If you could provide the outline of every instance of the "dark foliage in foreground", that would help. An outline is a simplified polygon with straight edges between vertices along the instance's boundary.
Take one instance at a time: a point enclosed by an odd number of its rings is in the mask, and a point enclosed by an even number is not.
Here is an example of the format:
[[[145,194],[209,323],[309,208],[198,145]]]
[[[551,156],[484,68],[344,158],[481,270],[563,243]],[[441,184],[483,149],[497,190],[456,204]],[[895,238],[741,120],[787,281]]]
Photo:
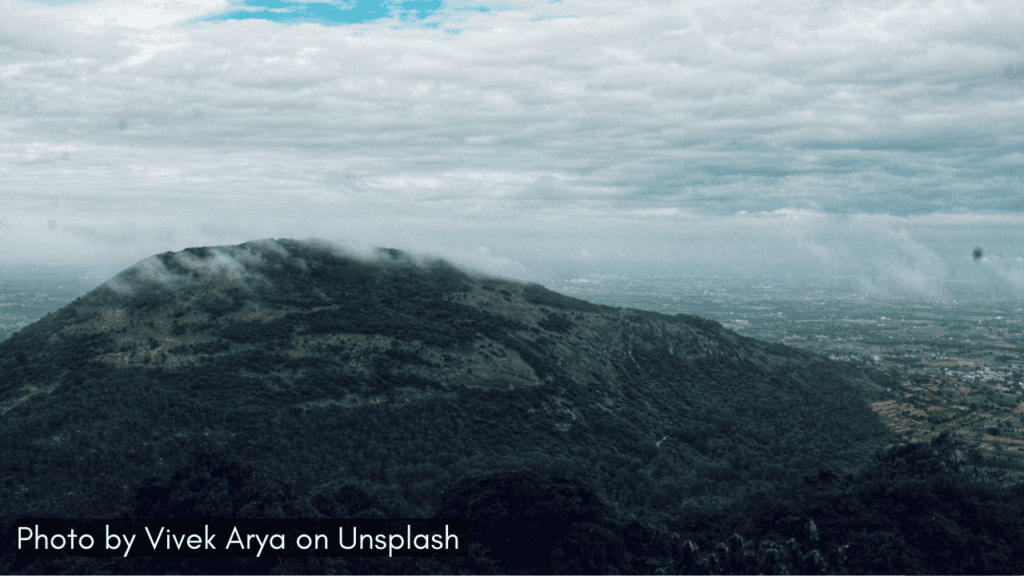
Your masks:
[[[918,444],[882,451],[858,473],[838,475],[827,469],[782,489],[750,493],[726,508],[695,504],[682,507],[671,530],[657,529],[621,513],[598,496],[588,482],[575,476],[549,476],[528,469],[470,475],[443,492],[432,517],[468,517],[473,541],[469,558],[447,559],[359,558],[109,559],[87,560],[79,558],[15,560],[9,546],[0,569],[9,573],[113,572],[296,573],[669,573],[719,574],[746,573],[908,573],[912,574],[1021,573],[1024,563],[1017,553],[1024,533],[1024,489],[999,487],[983,474],[958,462],[953,450],[967,448],[942,435],[929,445]],[[268,479],[264,473],[211,445],[194,446],[187,463],[164,480],[150,478],[133,493],[131,516],[154,518],[176,517],[345,518],[403,517],[412,513],[393,493],[368,483],[334,482],[302,492]]]

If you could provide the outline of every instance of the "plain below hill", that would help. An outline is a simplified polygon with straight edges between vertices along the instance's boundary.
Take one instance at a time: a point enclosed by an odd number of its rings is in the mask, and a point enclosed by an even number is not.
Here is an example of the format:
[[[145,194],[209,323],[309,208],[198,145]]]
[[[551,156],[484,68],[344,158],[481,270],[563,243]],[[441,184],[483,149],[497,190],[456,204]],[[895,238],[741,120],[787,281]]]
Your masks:
[[[470,517],[480,538],[467,565],[319,564],[291,569],[319,571],[652,571],[681,565],[679,534],[695,534],[693,510],[708,514],[742,505],[746,498],[828,474],[851,478],[896,439],[869,407],[893,381],[879,372],[739,335],[708,319],[595,305],[530,284],[490,277],[389,249],[361,258],[319,241],[265,240],[235,246],[186,249],[150,257],[0,344],[0,475],[6,495],[0,509],[6,521],[25,516],[278,517],[429,517],[442,512]],[[114,565],[85,559],[54,566],[0,559],[7,571],[100,570],[167,571],[163,564]],[[503,535],[526,519],[553,526],[523,554]],[[222,569],[258,572],[271,567],[252,563]],[[532,498],[545,504],[522,509],[507,503]],[[588,552],[596,542],[612,551],[597,558]],[[708,526],[704,544],[727,536]],[[184,570],[219,571],[217,566],[197,564]],[[491,494],[488,505],[472,494]]]

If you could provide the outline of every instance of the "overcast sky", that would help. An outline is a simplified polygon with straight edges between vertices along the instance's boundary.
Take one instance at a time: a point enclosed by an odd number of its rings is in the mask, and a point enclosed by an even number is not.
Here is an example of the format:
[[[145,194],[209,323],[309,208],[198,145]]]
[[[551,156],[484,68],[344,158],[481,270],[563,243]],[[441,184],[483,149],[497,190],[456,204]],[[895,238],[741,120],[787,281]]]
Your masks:
[[[635,0],[339,2],[184,0],[0,0],[0,262],[70,263],[119,269],[153,253],[272,237],[323,238],[354,246],[385,246],[444,256],[475,268],[527,279],[622,273],[825,276],[849,278],[868,290],[905,290],[935,295],[949,282],[971,278],[1024,290],[1024,3],[1016,0],[886,2],[830,0],[676,2]]]

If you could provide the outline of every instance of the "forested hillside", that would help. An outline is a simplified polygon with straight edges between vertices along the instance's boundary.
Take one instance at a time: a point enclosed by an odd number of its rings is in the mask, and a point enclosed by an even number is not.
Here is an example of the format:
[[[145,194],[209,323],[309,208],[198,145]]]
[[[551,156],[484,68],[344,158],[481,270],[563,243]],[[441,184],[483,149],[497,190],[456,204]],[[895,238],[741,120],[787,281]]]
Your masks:
[[[0,558],[2,572],[469,572],[566,573],[651,572],[1020,572],[1022,492],[998,484],[972,466],[980,458],[945,436],[931,446],[887,447],[897,441],[869,407],[895,382],[887,375],[779,345],[748,339],[703,318],[597,306],[532,285],[488,277],[389,249],[364,259],[318,243],[278,240],[167,253],[150,258],[0,344],[0,479],[5,495],[0,510],[6,527],[17,517],[470,518],[471,556],[464,559],[246,559],[174,562],[158,559],[17,559],[9,546]]]

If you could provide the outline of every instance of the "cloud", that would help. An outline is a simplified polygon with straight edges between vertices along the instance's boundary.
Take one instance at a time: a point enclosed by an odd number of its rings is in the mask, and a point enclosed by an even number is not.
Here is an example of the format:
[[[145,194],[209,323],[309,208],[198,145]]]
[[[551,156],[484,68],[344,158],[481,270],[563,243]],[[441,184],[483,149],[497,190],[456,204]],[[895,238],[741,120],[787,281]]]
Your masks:
[[[480,246],[473,250],[444,250],[436,253],[443,258],[468,270],[482,272],[490,275],[525,280],[537,279],[539,276],[537,272],[516,259],[491,253],[487,247]]]
[[[288,254],[286,250],[272,241],[265,241],[254,245],[239,247],[233,246],[209,248],[200,252],[188,252],[165,253],[146,258],[107,281],[105,285],[120,293],[133,294],[144,287],[157,285],[172,288],[184,286],[215,286],[219,288],[251,288],[255,282],[266,283],[266,277],[254,269],[266,263],[263,254],[267,251]]]
[[[11,200],[0,235],[11,259],[46,259],[70,253],[84,260],[156,253],[188,246],[227,244],[271,236],[322,237],[455,255],[522,275],[562,262],[611,265],[682,261],[740,273],[779,264],[799,274],[801,248],[823,270],[863,261],[862,248],[880,255],[854,270],[879,290],[892,286],[928,292],[941,269],[928,252],[948,263],[951,237],[975,216],[993,237],[1019,238],[1024,123],[1019,112],[1024,6],[990,0],[982,11],[971,3],[903,2],[899,10],[850,0],[817,5],[738,0],[709,4],[526,1],[514,5],[448,4],[406,19],[388,3],[388,18],[334,26],[299,20],[207,19],[242,9],[236,2],[99,1],[86,3],[6,2],[0,32],[10,47],[0,65],[0,169]],[[299,13],[313,4],[264,2],[258,13]],[[877,219],[899,223],[862,233],[852,226]],[[491,262],[473,251],[481,245],[502,256]],[[21,223],[59,221],[57,230]]]
[[[1018,250],[1016,255],[1009,257],[991,254],[987,254],[980,259],[979,265],[989,271],[1000,279],[1014,291],[1020,293],[1024,293],[1024,259],[1019,254],[1024,251]]]
[[[407,252],[381,247],[368,247],[342,242],[333,242],[316,238],[302,240],[289,240],[287,244],[273,238],[251,241],[240,245],[192,248],[176,252],[167,252],[145,258],[106,281],[104,285],[122,294],[135,294],[140,290],[156,286],[175,289],[187,286],[215,287],[219,289],[238,288],[249,290],[271,284],[265,273],[271,257],[282,257],[292,265],[304,270],[309,270],[308,264],[288,248],[295,244],[342,258],[382,264],[396,264],[419,266],[431,265],[438,260],[438,256],[424,253]],[[449,262],[470,271],[495,274],[524,272],[522,265],[510,259],[492,255],[484,248],[470,254],[456,253],[454,258],[448,257]]]
[[[935,299],[943,297],[942,287],[947,273],[946,264],[940,256],[913,239],[905,224],[898,219],[860,216],[849,218],[829,218],[827,226],[820,227],[808,236],[810,253],[823,265],[834,271],[837,276],[854,279],[868,293],[886,295],[910,294]]]

